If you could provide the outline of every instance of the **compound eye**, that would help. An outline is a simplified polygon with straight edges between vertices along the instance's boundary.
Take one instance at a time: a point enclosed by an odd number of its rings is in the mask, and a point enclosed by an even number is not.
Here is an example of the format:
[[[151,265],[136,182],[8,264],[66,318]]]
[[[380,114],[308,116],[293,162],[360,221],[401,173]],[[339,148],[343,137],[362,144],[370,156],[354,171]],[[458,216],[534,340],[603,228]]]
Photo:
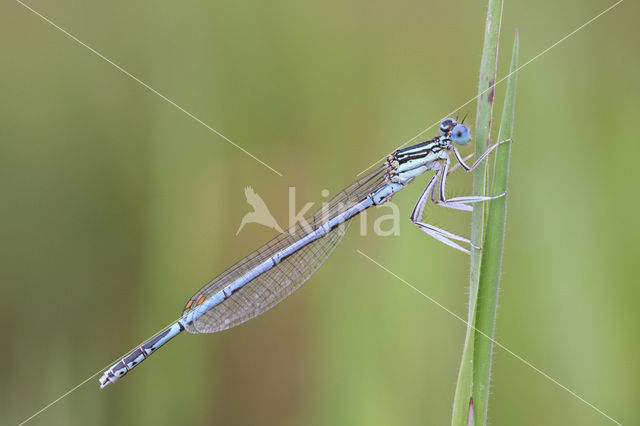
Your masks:
[[[461,124],[457,124],[451,131],[451,140],[455,143],[459,145],[463,145],[467,143],[471,139],[471,135],[469,130],[466,126]]]
[[[453,128],[457,125],[457,121],[455,119],[451,118],[446,118],[440,122],[439,129],[440,131],[443,136],[447,134],[452,131]]]

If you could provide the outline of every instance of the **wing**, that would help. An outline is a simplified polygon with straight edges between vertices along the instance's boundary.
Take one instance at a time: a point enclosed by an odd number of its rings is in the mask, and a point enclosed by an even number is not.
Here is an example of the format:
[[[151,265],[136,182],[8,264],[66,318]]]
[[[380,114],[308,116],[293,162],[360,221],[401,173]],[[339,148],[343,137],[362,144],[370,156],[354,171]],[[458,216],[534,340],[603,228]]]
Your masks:
[[[334,230],[285,259],[272,269],[259,276],[193,322],[184,326],[189,333],[211,333],[227,329],[240,324],[263,313],[283,300],[303,284],[327,259],[342,239],[348,228],[348,224]],[[208,283],[190,299],[184,312],[183,317],[196,307],[195,301],[205,299],[214,295],[224,287],[252,269],[278,251],[292,244],[310,231],[300,226],[295,226],[276,237]],[[343,190],[306,220],[313,231],[325,223],[327,219],[356,204],[369,194],[385,185],[385,168],[381,167]]]
[[[300,287],[325,261],[329,257],[340,242],[348,229],[348,225],[344,227],[338,227],[328,234],[298,251],[284,260],[276,267],[262,274],[236,292],[232,296],[210,310],[186,327],[187,331],[194,333],[213,333],[233,327],[251,319],[269,310],[287,297]]]

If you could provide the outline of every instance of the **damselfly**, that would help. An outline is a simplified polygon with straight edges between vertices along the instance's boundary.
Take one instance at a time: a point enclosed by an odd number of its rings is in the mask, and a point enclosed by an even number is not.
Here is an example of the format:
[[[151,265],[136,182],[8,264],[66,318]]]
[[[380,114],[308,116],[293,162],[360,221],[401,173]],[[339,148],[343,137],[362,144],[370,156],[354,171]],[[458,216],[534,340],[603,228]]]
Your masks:
[[[477,249],[470,240],[421,221],[423,212],[429,197],[435,204],[459,210],[472,210],[469,204],[488,200],[502,196],[469,196],[447,199],[445,193],[447,175],[458,165],[450,169],[449,153],[453,152],[458,164],[466,171],[472,171],[501,141],[489,147],[471,166],[467,165],[455,145],[465,145],[471,138],[469,129],[451,117],[440,122],[440,135],[428,141],[394,151],[379,168],[347,187],[307,220],[308,226],[296,226],[282,233],[231,267],[204,286],[188,301],[180,318],[166,329],[131,352],[104,372],[100,380],[101,388],[113,383],[174,337],[184,330],[193,334],[218,332],[238,325],[263,313],[277,304],[295,291],[322,265],[342,239],[353,217],[370,207],[382,204],[420,175],[428,171],[436,171],[413,208],[410,220],[427,234],[456,249],[470,253],[461,243]]]

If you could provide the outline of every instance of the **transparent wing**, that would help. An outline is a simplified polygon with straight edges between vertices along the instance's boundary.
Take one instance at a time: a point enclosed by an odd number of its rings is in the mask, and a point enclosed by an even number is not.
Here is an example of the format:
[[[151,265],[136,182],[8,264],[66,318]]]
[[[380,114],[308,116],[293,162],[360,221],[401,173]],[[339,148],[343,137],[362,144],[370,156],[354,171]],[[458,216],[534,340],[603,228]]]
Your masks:
[[[338,227],[328,234],[298,251],[284,260],[276,267],[262,274],[236,292],[230,297],[204,314],[187,327],[187,331],[194,333],[211,333],[221,331],[236,326],[261,314],[279,303],[300,287],[329,257],[340,242],[348,229],[348,227]]]
[[[276,267],[259,276],[193,322],[184,326],[189,333],[211,333],[230,328],[257,316],[274,306],[291,294],[305,282],[327,259],[342,239],[348,228],[348,224],[339,227],[280,262]],[[306,220],[308,227],[296,226],[282,233],[208,283],[191,298],[183,313],[183,317],[196,307],[196,300],[210,297],[278,251],[288,246],[324,223],[327,219],[356,204],[369,194],[385,185],[385,168],[381,167],[343,190]]]

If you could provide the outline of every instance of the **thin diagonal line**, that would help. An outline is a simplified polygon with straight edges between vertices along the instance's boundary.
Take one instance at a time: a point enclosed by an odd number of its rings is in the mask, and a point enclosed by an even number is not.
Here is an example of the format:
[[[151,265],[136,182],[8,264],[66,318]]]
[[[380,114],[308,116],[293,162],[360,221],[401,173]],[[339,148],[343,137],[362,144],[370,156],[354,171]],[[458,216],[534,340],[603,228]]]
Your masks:
[[[102,59],[107,62],[126,75],[173,106],[197,122],[252,158],[278,175],[283,177],[283,174],[276,170],[224,135],[164,95],[117,64],[73,35],[56,24],[55,23],[20,0],[15,1],[24,7],[57,29]]]
[[[22,426],[66,397],[85,384],[90,380],[94,378],[106,370],[116,362],[121,359],[139,346],[132,347],[132,348],[124,353],[119,357],[113,360],[109,363],[88,377],[80,383],[69,390],[56,399],[49,403],[26,419],[19,423],[17,426]],[[161,332],[180,319],[179,316],[178,318],[164,326],[144,340],[145,341],[156,335]]]
[[[72,388],[68,391],[55,400],[48,404],[28,418],[19,423],[18,426],[22,426],[61,400],[82,386],[90,380],[95,377],[102,372],[102,369],[92,375],[79,384]]]
[[[360,254],[394,277],[454,317],[471,328],[520,361],[541,375],[590,407],[611,421],[621,426],[621,423],[620,423],[586,400],[573,391],[562,384],[547,374],[491,337],[476,328],[461,317],[449,309],[402,278],[364,253],[360,250],[355,250]]]
[[[486,89],[456,108],[444,117],[447,117],[452,115],[472,102],[488,91],[493,89],[499,84],[510,77],[512,75],[539,58],[555,47],[581,30],[585,27],[623,2],[625,0],[620,0],[610,6],[568,34],[527,61]],[[420,132],[397,147],[396,150],[405,146],[424,134],[427,131],[439,124],[442,119],[432,124]],[[381,157],[359,173],[356,175],[358,176],[362,175],[386,157]]]

